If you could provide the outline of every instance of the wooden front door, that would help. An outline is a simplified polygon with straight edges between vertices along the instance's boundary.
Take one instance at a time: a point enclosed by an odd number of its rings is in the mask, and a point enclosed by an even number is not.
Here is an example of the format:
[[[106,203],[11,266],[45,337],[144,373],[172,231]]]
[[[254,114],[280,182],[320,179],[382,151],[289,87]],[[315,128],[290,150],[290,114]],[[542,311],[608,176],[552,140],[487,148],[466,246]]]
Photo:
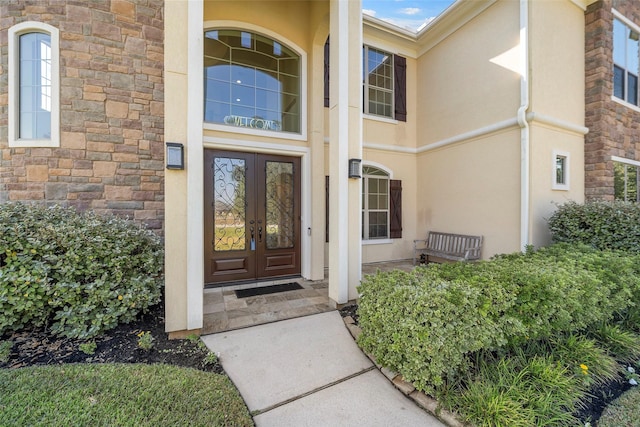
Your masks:
[[[205,150],[204,190],[205,272],[205,283],[215,283],[300,274],[300,158],[262,154]]]

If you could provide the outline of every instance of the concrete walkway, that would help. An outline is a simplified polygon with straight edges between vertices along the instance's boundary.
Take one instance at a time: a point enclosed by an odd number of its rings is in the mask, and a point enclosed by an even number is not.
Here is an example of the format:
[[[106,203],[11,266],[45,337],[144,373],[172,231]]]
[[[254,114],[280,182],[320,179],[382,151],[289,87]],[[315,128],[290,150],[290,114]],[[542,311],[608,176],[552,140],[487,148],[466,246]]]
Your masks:
[[[445,426],[441,422],[420,408],[392,385],[360,350],[347,330],[339,313],[334,311],[204,336],[203,340],[210,350],[219,352],[222,365],[239,390],[253,416],[257,426]]]

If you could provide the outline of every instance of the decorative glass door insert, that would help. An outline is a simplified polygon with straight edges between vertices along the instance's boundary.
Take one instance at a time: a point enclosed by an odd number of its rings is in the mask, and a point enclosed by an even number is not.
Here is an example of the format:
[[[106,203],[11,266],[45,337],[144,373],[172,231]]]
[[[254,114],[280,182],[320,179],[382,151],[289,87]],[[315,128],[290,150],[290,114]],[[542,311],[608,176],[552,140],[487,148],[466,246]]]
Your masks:
[[[215,283],[296,274],[300,274],[300,192],[299,159],[282,156],[205,150],[205,283]]]

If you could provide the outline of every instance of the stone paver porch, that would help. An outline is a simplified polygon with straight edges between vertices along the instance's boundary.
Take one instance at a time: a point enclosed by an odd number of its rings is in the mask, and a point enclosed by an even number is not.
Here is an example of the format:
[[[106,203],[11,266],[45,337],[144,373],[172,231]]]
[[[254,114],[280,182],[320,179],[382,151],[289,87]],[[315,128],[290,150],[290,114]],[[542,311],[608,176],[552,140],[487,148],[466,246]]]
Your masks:
[[[214,288],[204,290],[204,322],[202,331],[203,335],[241,328],[334,310],[330,303],[328,295],[328,270],[325,270],[325,279],[317,281],[308,281],[301,278],[289,278],[265,282],[244,284]],[[277,293],[240,298],[235,295],[235,290],[293,282],[298,282],[304,289]],[[384,271],[398,269],[409,271],[414,267],[411,260],[363,264],[362,269],[363,276],[374,273],[379,270]]]

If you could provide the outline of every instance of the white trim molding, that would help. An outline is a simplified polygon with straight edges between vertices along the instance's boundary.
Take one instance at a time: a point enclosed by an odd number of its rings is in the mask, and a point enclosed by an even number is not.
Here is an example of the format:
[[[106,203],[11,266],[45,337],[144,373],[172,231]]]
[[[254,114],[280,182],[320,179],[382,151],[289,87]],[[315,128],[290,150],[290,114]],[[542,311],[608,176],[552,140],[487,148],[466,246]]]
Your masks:
[[[612,101],[613,101],[623,106],[633,110],[637,112],[640,112],[640,107],[637,106],[619,98],[618,98],[614,95],[611,96]]]
[[[640,161],[633,160],[620,157],[611,155],[611,159],[612,161],[626,164],[638,167],[640,167]]]
[[[8,31],[8,146],[29,148],[34,147],[60,147],[60,77],[59,54],[59,30],[51,25],[34,21],[26,21],[10,27]],[[51,41],[51,100],[50,123],[50,139],[21,139],[19,134],[20,84],[19,80],[20,70],[20,36],[29,33],[38,33],[49,34]]]
[[[417,148],[417,153],[421,153],[468,140],[484,136],[486,135],[518,126],[518,118],[512,118],[483,127],[448,138]]]
[[[560,119],[550,116],[544,114],[533,112],[528,112],[526,116],[528,122],[538,122],[546,125],[582,135],[586,135],[589,131],[589,128],[579,125]]]
[[[638,33],[640,33],[640,26],[632,21],[620,12],[614,8],[612,8],[612,13],[614,17],[618,19],[628,26],[634,31]]]

